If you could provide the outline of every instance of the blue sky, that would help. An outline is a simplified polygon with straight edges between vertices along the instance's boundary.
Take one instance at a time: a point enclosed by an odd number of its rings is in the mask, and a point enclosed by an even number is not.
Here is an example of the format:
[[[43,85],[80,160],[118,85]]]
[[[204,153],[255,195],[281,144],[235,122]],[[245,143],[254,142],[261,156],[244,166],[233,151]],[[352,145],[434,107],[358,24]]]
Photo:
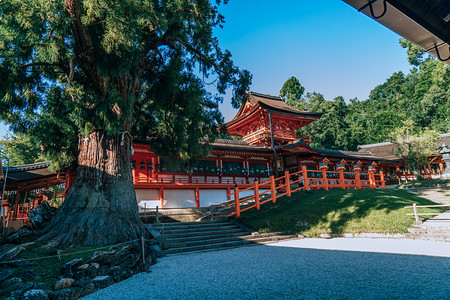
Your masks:
[[[226,22],[223,29],[217,28],[214,32],[219,39],[221,48],[230,50],[233,55],[234,62],[241,68],[249,70],[253,75],[252,91],[274,95],[278,95],[283,83],[292,76],[297,77],[308,92],[321,92],[328,101],[338,96],[343,96],[347,101],[352,98],[366,99],[375,86],[384,82],[392,73],[400,70],[406,72],[410,69],[406,59],[406,53],[398,43],[399,36],[340,0],[311,1],[307,0],[231,0],[228,5],[223,5],[218,9],[225,17]],[[220,107],[226,121],[232,120],[237,110],[232,109],[229,95]],[[0,125],[0,137],[6,133],[6,127]]]
[[[406,51],[397,43],[400,36],[339,0],[310,1],[306,0],[281,0],[277,1],[259,0],[231,0],[228,5],[220,6],[220,11],[225,17],[226,22],[223,29],[217,29],[215,32],[223,49],[229,49],[233,55],[234,62],[241,68],[248,69],[253,75],[252,91],[274,95],[278,95],[283,83],[292,76],[297,77],[308,93],[314,91],[322,93],[328,101],[342,95],[347,101],[353,97],[364,101],[375,86],[382,83],[393,73],[400,70],[406,72],[410,69],[406,57]],[[232,109],[228,96],[220,108],[227,121],[233,118],[237,110]]]

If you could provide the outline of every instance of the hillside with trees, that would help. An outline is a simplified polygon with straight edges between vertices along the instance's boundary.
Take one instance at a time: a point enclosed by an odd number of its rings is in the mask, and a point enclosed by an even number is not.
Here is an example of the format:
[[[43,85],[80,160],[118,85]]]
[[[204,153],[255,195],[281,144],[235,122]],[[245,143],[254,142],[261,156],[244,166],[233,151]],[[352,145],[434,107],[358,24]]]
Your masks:
[[[323,95],[317,92],[308,92],[304,94],[305,89],[295,77],[288,79],[280,91],[280,96],[291,106],[301,110],[320,112],[324,113],[321,119],[299,130],[299,135],[307,135],[312,137],[314,147],[335,149],[356,150],[358,145],[383,142],[392,140],[391,133],[396,129],[402,127],[405,121],[410,121],[413,125],[413,131],[419,132],[428,127],[442,134],[450,131],[450,71],[446,64],[426,55],[420,48],[405,40],[401,39],[400,44],[408,52],[408,60],[412,66],[410,72],[406,75],[402,72],[395,72],[383,83],[375,87],[370,93],[369,98],[365,100],[353,99],[346,101],[341,95],[331,100],[326,100]]]

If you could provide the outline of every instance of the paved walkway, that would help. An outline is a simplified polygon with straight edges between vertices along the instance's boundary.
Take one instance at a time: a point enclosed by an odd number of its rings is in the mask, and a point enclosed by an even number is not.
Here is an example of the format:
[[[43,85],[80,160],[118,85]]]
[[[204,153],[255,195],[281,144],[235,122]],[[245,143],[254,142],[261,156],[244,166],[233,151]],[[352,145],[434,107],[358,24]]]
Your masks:
[[[431,299],[448,299],[450,295],[450,243],[420,240],[336,238],[337,239],[310,239],[296,240],[267,245],[263,245],[211,252],[197,253],[165,257],[152,267],[152,272],[138,274],[131,278],[90,295],[84,299],[282,299],[347,298],[353,299],[398,298]]]

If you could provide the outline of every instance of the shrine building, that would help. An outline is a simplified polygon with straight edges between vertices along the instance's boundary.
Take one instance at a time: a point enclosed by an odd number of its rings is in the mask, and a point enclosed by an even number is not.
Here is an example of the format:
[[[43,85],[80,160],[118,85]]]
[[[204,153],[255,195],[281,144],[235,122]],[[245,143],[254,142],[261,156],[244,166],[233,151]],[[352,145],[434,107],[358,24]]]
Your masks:
[[[147,143],[133,143],[134,152],[132,158],[133,175],[137,198],[140,208],[145,209],[157,207],[167,208],[204,207],[234,199],[229,195],[235,184],[242,188],[252,185],[255,180],[261,183],[267,181],[272,174],[276,176],[287,170],[294,172],[305,166],[311,171],[318,170],[321,162],[326,161],[330,171],[337,171],[339,163],[348,172],[352,171],[355,164],[360,165],[362,175],[372,168],[384,172],[386,179],[396,181],[399,175],[405,172],[405,168],[400,169],[401,159],[390,156],[376,155],[362,148],[359,152],[311,148],[311,137],[295,135],[296,130],[319,119],[323,113],[300,111],[289,106],[279,97],[249,92],[247,101],[232,120],[225,124],[230,135],[241,136],[243,140],[219,139],[211,143],[212,151],[205,157],[195,162],[193,166],[188,167],[180,158],[157,156]],[[441,170],[437,161],[430,169],[437,173]],[[241,197],[247,196],[241,193]]]

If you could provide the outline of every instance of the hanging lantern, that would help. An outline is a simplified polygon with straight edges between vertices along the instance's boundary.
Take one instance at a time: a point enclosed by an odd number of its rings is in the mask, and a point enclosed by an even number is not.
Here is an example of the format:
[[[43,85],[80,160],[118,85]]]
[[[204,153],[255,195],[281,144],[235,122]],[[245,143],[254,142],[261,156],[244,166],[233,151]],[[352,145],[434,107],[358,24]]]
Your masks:
[[[150,160],[148,163],[148,170],[153,170],[153,164]]]
[[[146,162],[142,161],[140,163],[140,170],[145,170],[145,163]]]
[[[133,159],[132,161],[131,159],[131,168],[134,169],[135,169],[136,162],[137,161]]]

